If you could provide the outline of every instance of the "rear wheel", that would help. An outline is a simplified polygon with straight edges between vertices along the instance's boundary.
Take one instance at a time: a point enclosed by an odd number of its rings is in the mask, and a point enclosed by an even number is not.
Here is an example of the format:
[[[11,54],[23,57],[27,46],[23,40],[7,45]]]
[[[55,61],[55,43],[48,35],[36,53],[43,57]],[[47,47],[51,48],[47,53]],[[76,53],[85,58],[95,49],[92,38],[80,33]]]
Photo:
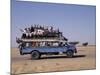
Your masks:
[[[68,58],[72,58],[74,53],[72,53],[74,52],[70,50],[68,51],[67,52],[67,56]]]
[[[32,61],[33,60],[35,60],[40,58],[40,53],[37,51],[33,51],[31,54]]]

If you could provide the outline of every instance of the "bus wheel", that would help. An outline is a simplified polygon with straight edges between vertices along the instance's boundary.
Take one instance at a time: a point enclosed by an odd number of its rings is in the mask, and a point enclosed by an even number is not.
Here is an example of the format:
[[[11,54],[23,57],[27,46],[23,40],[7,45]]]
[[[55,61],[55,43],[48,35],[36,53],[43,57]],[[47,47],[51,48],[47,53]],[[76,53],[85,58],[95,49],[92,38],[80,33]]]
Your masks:
[[[35,60],[40,58],[40,53],[37,51],[33,51],[31,54],[32,61],[33,60]]]
[[[73,51],[69,50],[68,52],[67,50],[67,56],[68,58],[72,58],[73,56]]]

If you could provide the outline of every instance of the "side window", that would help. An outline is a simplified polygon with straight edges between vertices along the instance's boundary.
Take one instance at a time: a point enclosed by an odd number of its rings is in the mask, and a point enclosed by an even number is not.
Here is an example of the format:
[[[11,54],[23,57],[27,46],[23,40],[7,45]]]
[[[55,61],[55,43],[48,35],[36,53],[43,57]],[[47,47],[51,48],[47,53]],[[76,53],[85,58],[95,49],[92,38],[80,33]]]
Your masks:
[[[52,47],[53,46],[54,47],[58,47],[59,45],[59,43],[53,43]]]
[[[31,47],[32,45],[32,43],[26,43],[26,47]]]

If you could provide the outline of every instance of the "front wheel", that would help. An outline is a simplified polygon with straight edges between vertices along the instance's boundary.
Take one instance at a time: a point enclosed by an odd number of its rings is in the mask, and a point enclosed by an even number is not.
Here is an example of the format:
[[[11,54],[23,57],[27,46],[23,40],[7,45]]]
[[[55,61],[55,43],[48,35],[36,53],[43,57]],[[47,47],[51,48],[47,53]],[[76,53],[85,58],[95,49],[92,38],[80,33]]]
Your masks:
[[[74,53],[72,53],[74,52],[70,50],[68,51],[67,52],[67,56],[68,58],[72,58]]]
[[[37,51],[33,51],[31,54],[32,61],[33,60],[35,60],[40,58],[40,53]]]

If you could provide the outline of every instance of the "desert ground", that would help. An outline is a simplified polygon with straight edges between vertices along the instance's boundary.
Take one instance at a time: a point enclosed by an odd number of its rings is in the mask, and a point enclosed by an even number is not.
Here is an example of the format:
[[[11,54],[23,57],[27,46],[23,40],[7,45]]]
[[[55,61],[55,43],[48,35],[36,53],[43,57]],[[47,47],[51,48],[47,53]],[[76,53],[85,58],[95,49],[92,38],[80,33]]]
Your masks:
[[[82,47],[84,46],[79,46],[77,47],[78,53],[72,58],[66,58],[66,55],[59,55],[53,56],[55,55],[42,56],[41,59],[37,60],[31,60],[31,59],[30,55],[23,55],[23,56],[19,54],[19,52],[17,48],[11,48],[11,74],[19,74],[28,73],[32,73],[47,72],[53,72],[62,71],[66,71],[81,70],[86,70],[95,69],[96,67],[96,47],[94,46],[90,46]]]

